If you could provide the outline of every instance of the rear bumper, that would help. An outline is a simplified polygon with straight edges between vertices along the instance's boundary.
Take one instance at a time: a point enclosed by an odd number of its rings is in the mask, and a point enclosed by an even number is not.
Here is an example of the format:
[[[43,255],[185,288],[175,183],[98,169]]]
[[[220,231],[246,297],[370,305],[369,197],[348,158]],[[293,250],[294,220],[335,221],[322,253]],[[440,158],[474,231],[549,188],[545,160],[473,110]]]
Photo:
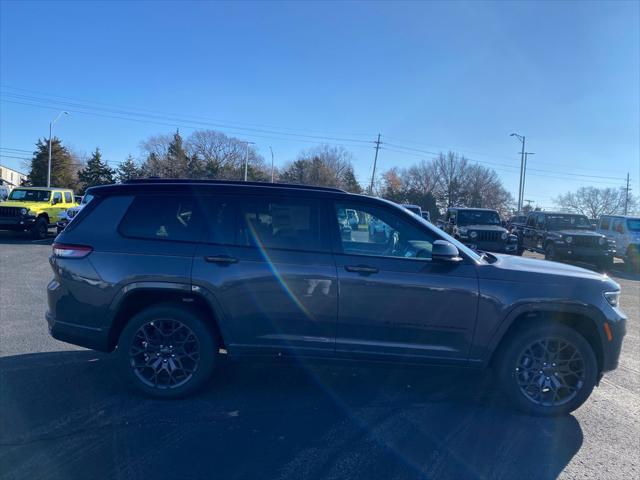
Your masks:
[[[47,322],[50,335],[56,339],[64,342],[99,351],[108,352],[108,335],[104,330],[66,322],[57,321],[51,312],[47,312],[45,315]]]

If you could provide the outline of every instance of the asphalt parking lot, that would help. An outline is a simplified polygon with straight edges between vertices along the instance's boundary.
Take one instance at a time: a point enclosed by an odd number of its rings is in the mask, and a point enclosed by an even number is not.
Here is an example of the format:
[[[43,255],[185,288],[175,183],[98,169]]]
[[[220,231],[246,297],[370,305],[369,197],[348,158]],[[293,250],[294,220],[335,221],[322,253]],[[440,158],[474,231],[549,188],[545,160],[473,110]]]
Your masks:
[[[569,417],[550,419],[527,417],[511,410],[500,398],[490,375],[467,370],[362,368],[284,363],[253,364],[225,362],[204,393],[182,401],[157,401],[138,396],[119,380],[111,357],[57,342],[49,337],[44,320],[46,305],[45,287],[52,275],[47,260],[52,240],[34,241],[0,232],[0,478],[13,479],[40,478],[205,479],[342,479],[589,478],[640,479],[640,277],[616,269],[609,274],[622,285],[621,306],[630,318],[619,369],[607,375],[584,406]]]

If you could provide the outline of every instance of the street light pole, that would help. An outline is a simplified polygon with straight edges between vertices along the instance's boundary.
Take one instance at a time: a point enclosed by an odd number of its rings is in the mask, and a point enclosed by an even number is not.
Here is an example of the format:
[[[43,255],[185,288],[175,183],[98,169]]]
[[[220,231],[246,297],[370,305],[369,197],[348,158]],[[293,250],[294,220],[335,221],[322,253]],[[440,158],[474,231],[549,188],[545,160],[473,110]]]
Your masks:
[[[271,146],[269,146],[269,147],[271,154],[271,183],[274,183],[274,156],[273,151]]]
[[[246,146],[245,161],[244,175],[244,179],[245,183],[247,181],[248,169],[249,146],[249,145],[254,143],[255,142],[250,142],[246,141],[248,142],[244,142]]]
[[[524,155],[524,165],[522,177],[522,184],[521,203],[521,207],[523,207],[525,191],[525,189],[526,173],[528,156],[530,155],[534,155],[536,153],[530,152],[525,152]]]
[[[48,154],[48,158],[47,181],[47,187],[50,188],[51,186],[51,172],[52,150],[52,130],[54,125],[59,119],[63,115],[69,115],[68,111],[61,111],[53,121],[49,125],[49,131]]]
[[[516,133],[513,133],[510,135],[515,137],[522,143],[521,158],[520,177],[518,199],[517,210],[521,211],[522,207],[523,195],[524,171],[525,155],[525,136],[520,135]]]

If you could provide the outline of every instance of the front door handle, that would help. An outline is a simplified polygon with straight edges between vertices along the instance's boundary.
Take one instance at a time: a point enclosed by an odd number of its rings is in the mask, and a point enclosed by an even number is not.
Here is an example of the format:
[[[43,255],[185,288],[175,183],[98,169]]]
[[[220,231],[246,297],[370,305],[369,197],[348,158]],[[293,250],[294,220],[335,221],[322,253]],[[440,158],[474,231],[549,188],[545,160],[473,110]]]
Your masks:
[[[344,267],[346,271],[365,274],[371,274],[376,273],[380,270],[378,268],[364,265],[359,265],[351,266],[353,265],[348,265]]]
[[[226,265],[235,263],[239,262],[237,258],[226,255],[220,255],[216,256],[205,256],[204,259],[207,263],[213,263]]]

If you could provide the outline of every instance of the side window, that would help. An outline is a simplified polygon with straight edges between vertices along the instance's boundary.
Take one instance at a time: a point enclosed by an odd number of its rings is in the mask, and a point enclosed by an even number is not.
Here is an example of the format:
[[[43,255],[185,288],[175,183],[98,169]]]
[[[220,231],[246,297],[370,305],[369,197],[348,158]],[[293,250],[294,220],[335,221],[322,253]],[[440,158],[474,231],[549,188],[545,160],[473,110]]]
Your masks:
[[[69,204],[73,202],[72,200],[72,196],[70,192],[64,192],[65,203]]]
[[[535,226],[537,216],[533,214],[532,214],[528,216],[526,223],[527,227],[529,227],[534,228]]]
[[[235,244],[235,211],[234,202],[230,198],[207,196],[199,197],[200,208],[204,215],[204,219],[206,231],[205,240],[208,243],[221,244]]]
[[[200,240],[202,229],[202,215],[197,207],[195,197],[191,196],[151,195],[141,195],[135,198],[125,215],[120,225],[119,230],[122,235],[130,237],[174,241],[187,241],[196,242]]]
[[[434,237],[406,220],[400,216],[385,209],[361,205],[351,205],[338,202],[335,206],[335,215],[339,231],[340,245],[343,253],[347,254],[405,258],[419,258],[430,259]],[[348,220],[347,211],[354,210],[359,218],[359,222],[355,228]]]
[[[545,218],[544,214],[538,214],[537,217],[536,227],[539,229],[544,229],[545,227]]]
[[[610,220],[612,220],[608,217],[602,217],[600,221],[600,227],[598,227],[602,230],[609,230],[610,226]]]
[[[613,220],[612,225],[612,230],[618,233],[624,233],[624,228],[622,219],[617,218]]]
[[[62,196],[61,192],[54,192],[53,201],[56,204],[58,204],[62,202]]]
[[[240,206],[237,244],[247,246],[255,246],[268,249],[284,249],[310,251],[325,251],[326,247],[323,244],[320,226],[320,209],[316,200],[292,197],[255,197],[242,201]]]

